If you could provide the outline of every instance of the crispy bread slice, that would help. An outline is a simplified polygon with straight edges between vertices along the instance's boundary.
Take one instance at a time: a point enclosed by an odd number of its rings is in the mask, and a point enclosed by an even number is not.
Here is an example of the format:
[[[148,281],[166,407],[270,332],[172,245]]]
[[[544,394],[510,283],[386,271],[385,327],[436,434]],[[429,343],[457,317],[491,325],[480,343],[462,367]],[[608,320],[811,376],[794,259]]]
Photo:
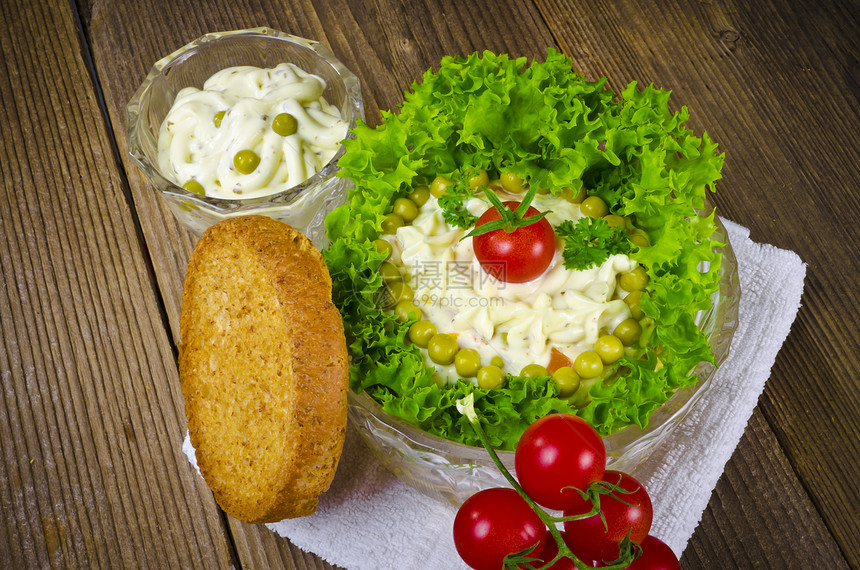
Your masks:
[[[191,442],[195,448],[199,469],[222,509],[237,519],[251,523],[261,523],[308,515],[315,511],[319,495],[329,487],[341,454],[346,423],[348,373],[346,345],[341,317],[331,300],[331,279],[320,253],[305,236],[286,224],[259,215],[228,219],[209,228],[195,247],[185,276],[180,323],[179,369]]]

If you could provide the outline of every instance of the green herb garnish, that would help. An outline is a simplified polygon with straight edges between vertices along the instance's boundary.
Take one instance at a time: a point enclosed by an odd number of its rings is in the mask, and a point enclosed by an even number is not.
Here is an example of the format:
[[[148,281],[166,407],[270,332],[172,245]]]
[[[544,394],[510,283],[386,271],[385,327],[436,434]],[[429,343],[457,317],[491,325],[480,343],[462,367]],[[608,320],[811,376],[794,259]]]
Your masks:
[[[479,219],[467,210],[465,205],[466,201],[475,195],[475,189],[471,188],[465,184],[452,184],[438,200],[443,219],[450,225],[454,227],[463,228],[472,227]]]
[[[565,245],[562,253],[565,269],[585,270],[597,265],[601,265],[610,255],[619,254],[629,254],[631,250],[631,243],[625,231],[618,227],[613,228],[602,218],[582,217],[575,223],[567,219],[555,228],[556,235],[565,238]]]

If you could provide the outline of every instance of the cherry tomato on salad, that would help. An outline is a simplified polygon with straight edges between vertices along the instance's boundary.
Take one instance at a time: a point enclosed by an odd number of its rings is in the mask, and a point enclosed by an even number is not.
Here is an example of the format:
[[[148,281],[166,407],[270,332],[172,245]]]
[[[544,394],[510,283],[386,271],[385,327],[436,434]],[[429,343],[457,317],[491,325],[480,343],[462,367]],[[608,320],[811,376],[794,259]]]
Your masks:
[[[528,504],[515,490],[508,488],[492,488],[477,492],[465,501],[458,511],[453,524],[454,543],[458,553],[465,563],[476,570],[497,570],[502,568],[505,556],[523,551],[534,545],[530,552],[538,553],[542,551],[546,538],[546,526]]]
[[[634,477],[618,471],[607,470],[603,478],[605,482],[617,485],[627,493],[600,494],[600,507],[606,521],[605,525],[598,514],[583,519],[564,521],[564,527],[567,537],[567,544],[576,555],[584,560],[613,561],[619,558],[620,552],[619,545],[629,532],[631,541],[640,544],[648,535],[652,523],[653,513],[651,500],[643,486]],[[591,502],[581,499],[581,505],[564,510],[565,516],[587,513],[591,508]]]
[[[535,421],[522,434],[515,451],[515,469],[519,483],[530,497],[539,504],[550,509],[562,510],[581,507],[583,501],[577,489],[585,490],[589,483],[599,480],[604,476],[606,461],[606,450],[600,435],[587,421],[572,414],[551,414]]]
[[[504,229],[499,229],[473,237],[473,246],[475,255],[485,271],[504,282],[519,283],[533,280],[543,274],[550,264],[556,251],[556,243],[554,231],[546,219],[542,218],[536,222],[509,232]],[[496,207],[491,207],[477,220],[476,227],[502,218]],[[530,206],[522,217],[525,218],[538,215],[539,211]],[[509,201],[502,204],[513,211],[519,206],[519,202]]]

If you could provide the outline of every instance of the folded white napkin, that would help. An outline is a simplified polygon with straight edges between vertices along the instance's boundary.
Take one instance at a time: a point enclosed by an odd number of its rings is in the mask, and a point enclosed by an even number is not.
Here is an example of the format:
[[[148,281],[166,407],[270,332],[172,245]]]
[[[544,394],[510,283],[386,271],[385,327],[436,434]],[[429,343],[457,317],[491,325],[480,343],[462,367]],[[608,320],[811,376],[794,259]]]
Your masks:
[[[738,262],[741,291],[738,326],[728,357],[712,379],[716,387],[703,395],[695,407],[666,442],[654,448],[653,454],[634,473],[650,494],[654,508],[654,520],[651,533],[664,541],[680,556],[699,521],[725,465],[741,437],[799,307],[806,265],[792,252],[752,242],[747,229],[723,219]],[[330,563],[351,570],[465,568],[454,549],[452,531],[455,508],[429,498],[401,482],[376,461],[353,429],[349,428],[342,458],[331,488],[321,497],[317,512],[310,516],[266,525],[302,549],[313,552]],[[193,449],[186,436],[183,449],[195,465]]]

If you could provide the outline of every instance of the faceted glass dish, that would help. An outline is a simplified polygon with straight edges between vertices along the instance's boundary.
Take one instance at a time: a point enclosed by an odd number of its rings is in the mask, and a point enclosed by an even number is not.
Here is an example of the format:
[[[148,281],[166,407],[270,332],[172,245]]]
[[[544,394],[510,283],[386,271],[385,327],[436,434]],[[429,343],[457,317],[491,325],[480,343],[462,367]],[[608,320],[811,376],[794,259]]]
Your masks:
[[[384,412],[379,404],[366,393],[355,394],[349,391],[349,417],[377,459],[406,483],[428,496],[458,506],[478,490],[508,485],[484,449],[450,441],[431,434]],[[660,408],[653,413],[646,428],[631,426],[603,438],[607,451],[607,468],[631,472],[649,456],[654,446],[671,438],[675,428],[712,384],[711,379],[716,368],[711,363],[701,363],[694,371],[698,378],[697,384],[677,390]],[[737,324],[740,289],[736,258],[731,247],[725,228],[715,215],[717,230],[713,238],[723,244],[719,290],[713,295],[711,308],[697,315],[697,323],[707,337],[718,366],[726,359]],[[514,473],[514,452],[504,451],[497,454],[510,472]]]
[[[127,106],[128,120],[129,153],[149,179],[180,223],[199,237],[210,226],[225,218],[242,215],[264,215],[286,222],[309,237],[319,248],[325,245],[324,217],[334,208],[345,201],[350,181],[337,177],[337,163],[345,151],[343,145],[331,160],[313,176],[285,191],[262,197],[239,199],[225,199],[195,194],[186,190],[162,174],[158,166],[158,135],[160,127],[180,89],[191,86],[200,88],[211,75],[224,68],[243,65],[270,69],[283,62],[295,64],[306,72],[322,77],[327,84],[322,97],[339,109],[342,117],[349,125],[349,137],[358,120],[365,118],[358,77],[351,73],[324,45],[267,28],[250,29],[206,34],[157,62]]]

